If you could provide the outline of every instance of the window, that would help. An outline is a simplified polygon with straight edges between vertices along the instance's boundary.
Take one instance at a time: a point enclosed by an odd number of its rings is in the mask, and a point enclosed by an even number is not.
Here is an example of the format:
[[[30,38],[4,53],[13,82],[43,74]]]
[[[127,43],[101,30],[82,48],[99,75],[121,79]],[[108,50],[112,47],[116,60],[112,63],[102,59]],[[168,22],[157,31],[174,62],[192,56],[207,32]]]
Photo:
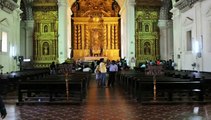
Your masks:
[[[192,31],[187,31],[186,37],[187,41],[187,51],[192,51]]]
[[[3,52],[7,52],[7,41],[8,37],[7,39],[7,33],[5,32],[0,32],[0,51]]]

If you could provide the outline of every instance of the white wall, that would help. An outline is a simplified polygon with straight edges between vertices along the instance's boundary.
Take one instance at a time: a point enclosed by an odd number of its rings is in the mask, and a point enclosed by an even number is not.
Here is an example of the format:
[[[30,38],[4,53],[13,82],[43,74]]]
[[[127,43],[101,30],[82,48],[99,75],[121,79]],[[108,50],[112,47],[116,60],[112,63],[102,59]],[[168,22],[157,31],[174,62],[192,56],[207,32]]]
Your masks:
[[[3,71],[3,73],[9,72],[13,71],[18,70],[17,64],[16,60],[13,59],[13,55],[12,54],[16,55],[20,54],[20,27],[20,18],[19,14],[22,12],[18,9],[16,9],[10,14],[2,10],[0,10],[0,31],[4,31],[7,32],[8,38],[8,43],[7,52],[5,53],[0,52],[0,64],[4,66]]]
[[[194,70],[203,71],[211,71],[211,63],[210,65],[211,57],[211,6],[211,1],[209,0],[203,0],[205,1],[195,3],[191,8],[184,12],[185,11],[180,11],[176,8],[173,8],[172,12],[174,13],[172,20],[173,18],[174,34],[174,56],[175,62],[179,65],[175,68],[177,69],[188,70],[193,70],[193,68],[191,64],[195,62],[197,65],[194,69]],[[192,37],[193,47],[192,51],[187,51],[187,40],[186,36],[187,32],[191,30],[192,32]],[[195,51],[195,50],[198,46],[199,48],[199,52],[201,52],[202,53],[202,57],[198,57]],[[199,43],[197,47],[193,44],[197,42]],[[178,56],[179,55],[182,57],[178,58]]]

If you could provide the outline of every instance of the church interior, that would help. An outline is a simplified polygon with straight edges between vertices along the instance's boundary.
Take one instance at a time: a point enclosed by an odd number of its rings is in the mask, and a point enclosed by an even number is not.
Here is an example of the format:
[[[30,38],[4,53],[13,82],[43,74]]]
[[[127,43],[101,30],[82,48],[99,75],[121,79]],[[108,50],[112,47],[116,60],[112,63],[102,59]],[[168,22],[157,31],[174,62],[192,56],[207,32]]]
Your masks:
[[[134,120],[207,120],[211,119],[211,65],[209,61],[211,58],[211,0],[0,0],[0,93],[7,111],[6,120],[49,120],[53,119],[64,120]],[[95,70],[98,61],[103,59],[107,62],[107,75],[106,82],[110,80],[111,71],[109,61],[116,61],[119,67],[124,66],[115,72],[115,86],[100,87],[96,85]],[[78,63],[92,67],[92,71],[86,72],[82,71],[78,72],[76,69]],[[55,63],[56,74],[52,74],[52,63]]]

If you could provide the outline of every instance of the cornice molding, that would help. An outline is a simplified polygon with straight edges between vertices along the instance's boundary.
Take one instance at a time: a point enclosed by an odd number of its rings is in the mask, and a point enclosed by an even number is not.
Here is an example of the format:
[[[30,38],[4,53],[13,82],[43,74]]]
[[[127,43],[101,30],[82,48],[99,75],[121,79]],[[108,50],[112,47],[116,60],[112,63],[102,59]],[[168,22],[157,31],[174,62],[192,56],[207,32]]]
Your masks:
[[[199,1],[199,2],[204,0],[180,0],[174,4],[174,7],[178,8],[178,9],[183,11],[183,12],[191,8],[195,3]]]
[[[12,0],[0,0],[0,9],[1,9],[6,12],[10,14],[17,8],[20,6]]]

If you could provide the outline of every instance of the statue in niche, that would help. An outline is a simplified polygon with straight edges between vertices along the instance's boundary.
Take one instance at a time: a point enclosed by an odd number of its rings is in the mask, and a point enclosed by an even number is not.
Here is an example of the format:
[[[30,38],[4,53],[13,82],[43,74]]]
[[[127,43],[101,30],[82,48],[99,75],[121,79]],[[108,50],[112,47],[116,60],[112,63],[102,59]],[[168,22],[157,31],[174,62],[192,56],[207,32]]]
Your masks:
[[[119,15],[120,7],[116,1],[114,0],[112,2],[112,9],[114,12],[114,16],[118,16]]]
[[[44,32],[48,32],[48,26],[46,24],[44,27]]]
[[[100,37],[101,39],[100,35],[101,36],[98,30],[94,30],[93,32],[92,43],[92,47],[90,52],[91,56],[101,56],[102,51],[102,47],[100,43]]]
[[[43,44],[43,55],[49,55],[49,43],[45,42]]]
[[[150,46],[151,46],[149,42],[145,42],[144,45],[144,55],[150,55],[151,54],[151,50]]]
[[[147,25],[149,24],[145,25],[145,32],[149,32],[149,25]]]

